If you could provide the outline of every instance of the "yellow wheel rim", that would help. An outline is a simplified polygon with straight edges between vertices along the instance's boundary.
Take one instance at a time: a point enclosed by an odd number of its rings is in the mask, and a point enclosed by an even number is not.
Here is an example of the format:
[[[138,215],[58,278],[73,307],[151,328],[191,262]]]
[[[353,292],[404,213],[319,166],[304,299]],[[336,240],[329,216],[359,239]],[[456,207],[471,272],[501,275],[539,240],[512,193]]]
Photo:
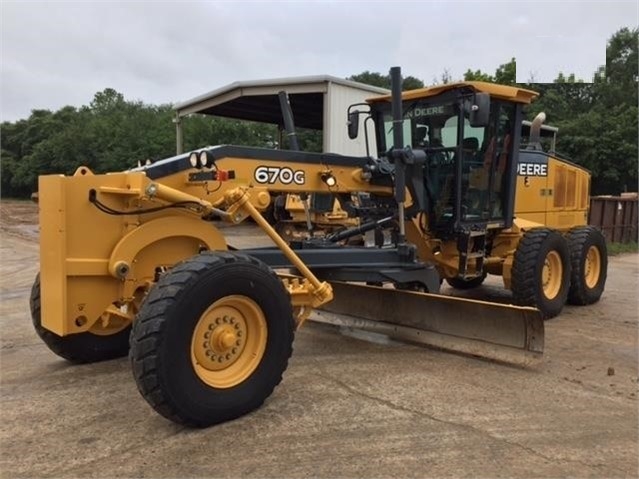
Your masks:
[[[240,295],[231,295],[220,299],[214,303],[203,313],[194,329],[191,345],[191,358],[194,371],[203,382],[212,387],[219,388],[230,388],[239,384],[248,378],[255,370],[263,357],[267,340],[267,327],[265,317],[260,307],[250,298]]]
[[[600,253],[597,247],[593,245],[588,249],[585,260],[584,275],[585,282],[587,287],[591,289],[595,287],[599,279],[601,271],[601,258]]]
[[[544,296],[548,299],[552,300],[557,296],[561,288],[562,283],[563,269],[561,258],[558,252],[553,250],[548,253],[544,261],[542,272],[542,283]]]

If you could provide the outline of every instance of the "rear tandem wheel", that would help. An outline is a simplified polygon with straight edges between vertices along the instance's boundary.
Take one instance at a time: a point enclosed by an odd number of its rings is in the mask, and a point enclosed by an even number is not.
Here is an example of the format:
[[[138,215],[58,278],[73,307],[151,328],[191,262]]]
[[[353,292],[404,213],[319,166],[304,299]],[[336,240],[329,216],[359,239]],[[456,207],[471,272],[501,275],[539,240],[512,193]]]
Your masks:
[[[196,427],[204,427],[236,418],[258,408],[280,382],[291,355],[295,326],[290,299],[281,281],[270,268],[260,261],[247,255],[227,252],[207,252],[184,261],[167,272],[151,290],[139,313],[131,334],[130,359],[138,389],[146,400],[158,413],[175,422]]]
[[[605,238],[599,230],[592,226],[579,226],[569,230],[566,236],[569,245],[572,270],[570,290],[568,296],[568,303],[576,305],[585,305],[597,302],[603,293],[607,276],[607,250]]]
[[[567,241],[558,231],[547,228],[536,228],[525,232],[515,252],[512,270],[511,288],[515,299],[521,305],[538,307],[546,320],[556,316],[562,311],[567,298],[570,284],[570,256]]]

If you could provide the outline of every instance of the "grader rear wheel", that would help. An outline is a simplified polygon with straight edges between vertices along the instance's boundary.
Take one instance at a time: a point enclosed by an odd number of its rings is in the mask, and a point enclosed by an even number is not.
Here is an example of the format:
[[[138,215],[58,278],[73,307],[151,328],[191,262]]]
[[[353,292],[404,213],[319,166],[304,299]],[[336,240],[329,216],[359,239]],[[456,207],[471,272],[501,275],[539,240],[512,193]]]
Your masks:
[[[78,363],[89,363],[113,359],[127,355],[129,347],[129,336],[131,329],[132,313],[128,320],[123,313],[118,311],[114,306],[110,307],[94,325],[89,332],[74,334],[61,337],[41,326],[40,276],[38,273],[32,287],[30,301],[30,306],[32,321],[37,334],[49,348],[55,354],[71,362]]]
[[[204,427],[239,417],[259,407],[281,380],[291,355],[295,324],[290,299],[280,279],[263,263],[247,255],[217,252],[198,255],[175,266],[152,288],[134,324],[131,339],[130,359],[138,389],[156,411],[172,421],[191,426]]]
[[[591,226],[579,226],[571,229],[566,236],[569,245],[572,270],[570,290],[568,296],[568,303],[578,305],[585,305],[597,302],[603,293],[607,276],[607,250],[605,238],[599,230]]]
[[[542,313],[545,319],[557,316],[561,311],[568,295],[570,276],[570,257],[567,243],[563,236],[556,231],[546,228],[540,228],[527,231],[519,243],[513,261],[511,290],[517,302],[522,305],[537,307]]]

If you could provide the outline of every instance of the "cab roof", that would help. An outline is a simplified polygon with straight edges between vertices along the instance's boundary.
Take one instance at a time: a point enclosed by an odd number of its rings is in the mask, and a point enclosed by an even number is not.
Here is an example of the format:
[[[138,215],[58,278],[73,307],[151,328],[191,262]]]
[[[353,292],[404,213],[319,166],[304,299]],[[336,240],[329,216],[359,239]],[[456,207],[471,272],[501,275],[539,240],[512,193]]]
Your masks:
[[[490,94],[493,98],[519,103],[528,104],[535,98],[540,95],[536,92],[521,88],[479,81],[466,81],[433,86],[402,92],[402,100],[413,100],[435,96],[450,90],[465,88],[470,88],[477,92],[482,92]],[[366,100],[371,103],[383,102],[391,100],[391,94],[375,97]]]

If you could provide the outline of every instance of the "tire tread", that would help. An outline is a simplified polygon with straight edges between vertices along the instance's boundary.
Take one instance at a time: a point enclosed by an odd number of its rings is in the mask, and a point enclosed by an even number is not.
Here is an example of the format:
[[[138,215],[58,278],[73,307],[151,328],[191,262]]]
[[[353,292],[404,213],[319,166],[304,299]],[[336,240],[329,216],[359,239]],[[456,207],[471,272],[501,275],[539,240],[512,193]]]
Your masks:
[[[211,423],[204,423],[192,419],[170,404],[160,385],[159,370],[155,367],[146,367],[146,361],[157,366],[159,360],[158,351],[161,345],[162,329],[167,320],[162,313],[178,301],[182,292],[197,283],[202,272],[220,265],[248,263],[259,267],[261,271],[281,282],[277,276],[267,265],[253,257],[241,253],[219,252],[207,252],[179,263],[152,288],[146,302],[149,307],[143,308],[133,326],[133,331],[130,337],[130,356],[134,377],[140,392],[153,409],[171,421],[188,426],[195,427],[207,426]],[[287,342],[288,348],[285,360],[279,369],[283,372],[287,368],[288,360],[292,354],[292,339]],[[256,407],[260,406],[282,380],[282,373],[272,384],[270,389]],[[142,348],[146,350],[142,355],[138,354]]]
[[[32,287],[29,301],[32,323],[37,334],[50,350],[59,357],[76,364],[85,364],[118,358],[128,355],[128,336],[131,326],[110,336],[97,336],[87,332],[74,334],[61,337],[43,327],[41,323],[41,290],[40,275],[38,272]]]
[[[511,275],[511,288],[515,299],[518,304],[537,307],[543,313],[545,320],[555,316],[560,312],[561,308],[550,308],[539,296],[539,278],[535,273],[542,250],[546,242],[553,236],[560,238],[565,243],[564,239],[556,230],[544,227],[527,230],[519,243],[515,252]],[[564,275],[569,275],[570,266],[567,245],[566,243],[566,256],[564,266]],[[565,298],[561,303],[562,308]]]
[[[570,258],[572,269],[570,289],[568,295],[568,303],[575,305],[585,305],[594,303],[598,301],[603,291],[603,286],[595,292],[588,291],[586,286],[583,281],[583,277],[584,273],[583,268],[584,264],[583,259],[584,247],[590,238],[595,237],[595,246],[600,246],[601,269],[601,281],[605,284],[607,273],[607,250],[605,240],[599,229],[593,226],[581,226],[570,229],[566,235],[570,252]]]

